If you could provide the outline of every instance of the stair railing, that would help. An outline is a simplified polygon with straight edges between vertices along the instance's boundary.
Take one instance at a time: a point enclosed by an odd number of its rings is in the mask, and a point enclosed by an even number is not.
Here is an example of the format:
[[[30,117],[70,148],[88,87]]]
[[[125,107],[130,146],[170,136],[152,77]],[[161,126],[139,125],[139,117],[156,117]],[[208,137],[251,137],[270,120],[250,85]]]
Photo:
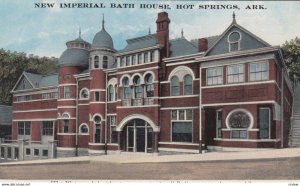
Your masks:
[[[290,147],[293,146],[293,125],[295,124],[294,115],[295,99],[295,89],[297,85],[298,87],[299,83],[299,79],[294,73],[293,80],[293,96],[292,111],[290,121],[291,121],[289,133],[289,145]]]

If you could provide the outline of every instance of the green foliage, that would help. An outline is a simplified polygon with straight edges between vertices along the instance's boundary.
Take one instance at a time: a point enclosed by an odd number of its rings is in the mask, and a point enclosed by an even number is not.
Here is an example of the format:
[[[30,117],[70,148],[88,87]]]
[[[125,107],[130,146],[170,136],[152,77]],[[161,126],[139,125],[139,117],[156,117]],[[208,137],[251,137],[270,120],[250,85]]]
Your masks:
[[[299,80],[300,76],[300,38],[296,37],[296,38],[289,41],[286,41],[282,46],[283,56],[285,60],[286,64],[290,71],[290,78],[294,80],[293,76],[296,75]]]
[[[57,71],[57,58],[38,57],[31,55],[28,56],[24,53],[13,52],[7,51],[3,49],[0,49],[0,104],[6,103],[10,104],[12,96],[10,92],[18,79],[24,71],[35,73],[44,74],[52,73]]]

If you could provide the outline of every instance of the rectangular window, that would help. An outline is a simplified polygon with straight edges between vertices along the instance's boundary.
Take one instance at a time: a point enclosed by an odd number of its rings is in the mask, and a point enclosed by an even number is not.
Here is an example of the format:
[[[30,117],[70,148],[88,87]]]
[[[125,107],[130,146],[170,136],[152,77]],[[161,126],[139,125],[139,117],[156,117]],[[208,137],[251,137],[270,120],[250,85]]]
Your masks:
[[[126,66],[130,66],[130,56],[126,56]]]
[[[4,159],[5,157],[5,148],[3,147],[1,147],[1,159]]]
[[[269,76],[268,74],[269,74],[268,66],[267,62],[261,62],[259,63],[251,63],[250,66],[250,81],[257,81],[268,80]]]
[[[25,101],[27,101],[32,100],[32,96],[30,95],[26,95],[25,97]]]
[[[148,63],[149,61],[149,59],[148,52],[145,52],[144,55],[144,63]]]
[[[217,127],[216,136],[218,138],[222,138],[222,111],[217,111],[216,114],[216,129]]]
[[[242,64],[239,64],[237,65],[228,66],[227,69],[227,82],[230,83],[235,83],[244,82],[244,65]]]
[[[30,148],[26,148],[25,153],[25,155],[31,155],[31,149]]]
[[[193,117],[192,110],[188,109],[189,110],[173,110],[171,111],[172,129],[172,141],[175,142],[192,142],[192,119]]]
[[[231,133],[232,138],[245,139],[249,138],[248,137],[248,131],[246,130],[232,130]]]
[[[51,121],[43,121],[43,135],[46,136],[53,136],[53,122]]]
[[[132,65],[136,65],[136,55],[133,55],[132,58]]]
[[[215,68],[208,68],[207,71],[207,85],[219,85],[223,84],[223,67],[217,67]]]
[[[18,134],[21,135],[30,135],[31,131],[30,133],[31,129],[31,122],[27,121],[23,122],[18,122]]]
[[[262,139],[266,139],[270,138],[270,109],[268,108],[260,108],[259,111],[259,124],[260,138]]]
[[[155,57],[155,51],[151,51],[150,54],[150,62],[153,62]]]
[[[66,133],[68,133],[69,124],[69,120],[64,120],[63,132]]]
[[[20,102],[25,100],[25,97],[23,96],[17,96],[17,102]]]
[[[50,98],[57,99],[58,97],[58,93],[56,92],[51,92],[50,94]]]
[[[120,66],[120,67],[124,67],[125,65],[125,57],[121,57]]]
[[[12,159],[12,148],[11,147],[7,147],[7,157],[8,159]]]
[[[42,156],[47,157],[48,157],[48,150],[43,149],[42,152]]]
[[[69,74],[64,74],[63,79],[65,79],[66,80],[71,78],[71,75]]]
[[[42,95],[42,99],[49,99],[50,97],[50,93],[43,93]]]
[[[138,62],[137,60],[138,64],[140,64],[142,63],[142,54],[138,54]]]
[[[34,156],[39,156],[39,149],[34,149]]]
[[[98,92],[94,92],[94,100],[98,102],[99,100],[100,102],[100,92],[96,91]]]
[[[64,97],[65,99],[70,98],[70,86],[65,86],[64,89]]]
[[[131,88],[129,87],[124,87],[123,91],[124,89],[124,99],[131,99]]]
[[[109,121],[111,129],[110,132],[110,143],[117,143],[118,139],[117,139],[118,137],[116,129],[116,116],[109,116]]]
[[[17,160],[19,159],[19,149],[18,148],[14,148],[14,159]]]

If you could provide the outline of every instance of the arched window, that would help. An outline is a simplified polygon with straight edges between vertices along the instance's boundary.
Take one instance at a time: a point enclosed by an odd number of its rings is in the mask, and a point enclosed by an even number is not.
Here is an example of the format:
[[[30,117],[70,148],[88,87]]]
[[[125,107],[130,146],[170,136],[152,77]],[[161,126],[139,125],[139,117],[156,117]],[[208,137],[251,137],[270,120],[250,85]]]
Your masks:
[[[154,95],[154,90],[153,79],[153,75],[151,74],[147,74],[145,77],[145,85],[146,97],[153,97]]]
[[[248,138],[248,130],[250,127],[252,122],[253,122],[251,118],[250,113],[247,112],[243,109],[238,109],[236,110],[235,110],[230,113],[229,114],[227,118],[227,124],[228,126],[231,130],[231,137],[234,138],[240,138],[244,139]]]
[[[193,93],[193,80],[191,75],[186,75],[184,78],[184,95],[192,95]]]
[[[141,78],[139,76],[135,76],[133,80],[134,88],[134,98],[140,98],[144,97],[142,95],[142,93]]]
[[[114,90],[115,92],[113,85],[109,85],[108,90],[108,101],[114,101],[115,99],[114,95],[115,96]]]
[[[240,44],[241,36],[239,32],[234,32],[230,33],[228,37],[229,47],[229,51],[238,51],[240,48]]]
[[[95,56],[94,59],[94,67],[95,69],[99,68],[99,56]]]
[[[115,100],[119,99],[118,98],[118,88],[116,83],[115,88]]]
[[[80,98],[83,99],[88,99],[89,97],[89,92],[87,88],[83,88],[80,92]]]
[[[62,115],[63,121],[63,125],[62,129],[63,133],[68,133],[69,125],[69,121],[70,117],[69,114],[65,113]]]
[[[89,133],[89,129],[86,123],[84,123],[80,125],[79,130],[81,134],[88,134]]]
[[[102,60],[103,64],[103,69],[107,69],[108,65],[108,57],[107,56],[103,56],[103,62]]]
[[[129,85],[129,79],[128,77],[124,77],[122,81],[123,91],[123,99],[131,99],[131,89]]]
[[[94,117],[95,130],[94,137],[94,143],[101,143],[101,117],[97,115],[97,116]]]
[[[177,76],[173,76],[171,79],[171,95],[174,96],[179,96],[180,92],[179,91],[179,86],[180,88],[179,84],[179,80]]]

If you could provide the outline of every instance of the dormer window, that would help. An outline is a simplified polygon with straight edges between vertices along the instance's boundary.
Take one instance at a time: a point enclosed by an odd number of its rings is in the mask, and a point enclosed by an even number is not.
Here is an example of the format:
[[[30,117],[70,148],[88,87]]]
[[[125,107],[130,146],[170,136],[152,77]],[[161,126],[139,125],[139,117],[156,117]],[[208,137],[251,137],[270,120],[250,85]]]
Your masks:
[[[229,48],[229,52],[235,51],[239,51],[240,49],[240,44],[241,36],[239,32],[233,32],[229,34],[228,38]]]

